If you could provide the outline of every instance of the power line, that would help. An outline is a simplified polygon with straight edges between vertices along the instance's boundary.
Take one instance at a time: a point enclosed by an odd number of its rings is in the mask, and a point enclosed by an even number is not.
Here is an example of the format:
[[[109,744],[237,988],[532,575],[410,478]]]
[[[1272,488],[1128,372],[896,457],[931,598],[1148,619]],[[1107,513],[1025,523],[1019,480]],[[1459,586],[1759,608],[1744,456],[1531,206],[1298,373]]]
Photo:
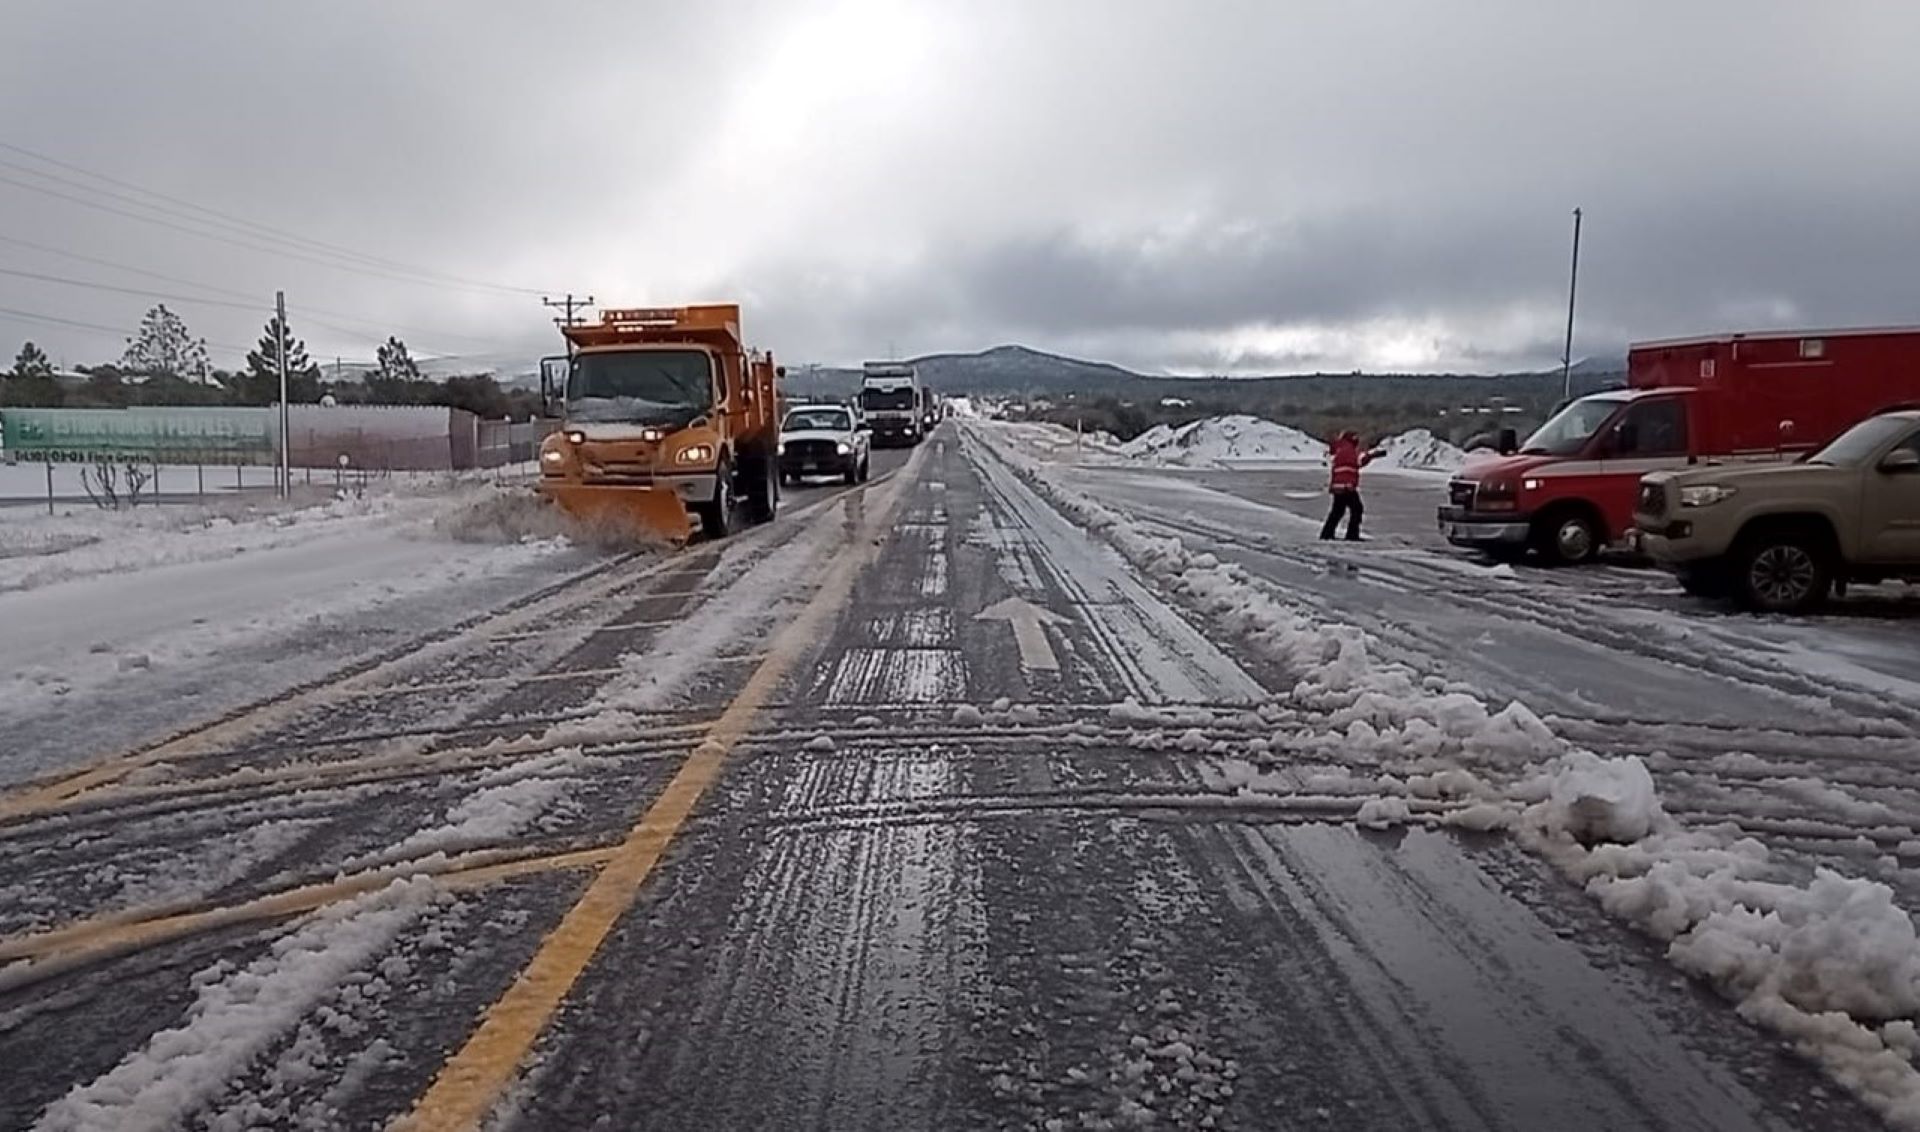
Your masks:
[[[195,288],[242,299],[251,298],[247,293],[98,258],[0,234],[0,242],[11,244],[81,262]]]
[[[116,327],[8,308],[0,306],[0,315],[20,321],[106,332],[117,338],[127,339],[129,335],[126,327]],[[252,348],[220,342],[213,342],[202,339],[208,345],[229,351],[245,353]]]
[[[343,272],[444,289],[499,296],[498,292],[491,292],[472,286],[436,282],[432,280],[413,278],[375,269],[332,262],[292,250],[268,247],[214,232],[205,231],[155,216],[149,216],[78,197],[39,185],[0,175],[0,182],[97,210],[154,225],[215,242],[267,255],[296,260]],[[526,292],[537,295],[538,291]]]
[[[202,298],[146,289],[124,287],[0,267],[0,275],[31,279],[37,281],[191,304],[255,311],[262,309],[260,302],[242,303],[228,300]]]
[[[500,339],[484,338],[441,329],[432,329],[382,320],[303,304],[298,311],[303,319],[355,337],[366,338],[369,332],[334,326],[312,316],[317,314],[359,324],[378,334],[387,334],[395,331],[463,341],[496,349],[515,349],[514,344]],[[247,301],[249,310],[260,307],[260,301],[249,293],[144,269],[0,234],[0,241],[106,268],[128,272]],[[76,280],[54,280],[62,282],[108,289],[106,285],[86,283]],[[155,297],[173,298],[177,301],[200,301],[174,296],[155,293]],[[428,350],[438,356],[461,356],[446,352]],[[23,272],[6,272],[10,274],[27,274]]]
[[[279,241],[289,242],[375,265],[463,285],[526,295],[540,295],[540,290],[469,278],[373,255],[239,217],[70,163],[8,142],[0,141],[0,148],[17,154],[198,213],[229,227],[239,227]],[[9,166],[41,177],[106,195],[106,191],[14,163],[4,163]],[[165,211],[144,202],[130,201],[158,211]]]

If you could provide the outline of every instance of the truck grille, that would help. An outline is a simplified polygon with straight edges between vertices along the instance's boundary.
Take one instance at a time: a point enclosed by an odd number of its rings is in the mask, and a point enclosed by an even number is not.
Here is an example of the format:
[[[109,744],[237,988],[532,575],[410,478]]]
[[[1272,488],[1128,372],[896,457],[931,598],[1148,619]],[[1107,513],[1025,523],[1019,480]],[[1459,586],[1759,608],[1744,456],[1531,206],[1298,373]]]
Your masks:
[[[1454,480],[1449,482],[1449,499],[1451,506],[1464,510],[1471,510],[1474,501],[1475,485],[1472,481]]]
[[[1639,490],[1637,510],[1642,513],[1653,516],[1664,516],[1668,509],[1667,494],[1663,485],[1643,482]]]
[[[823,440],[801,440],[790,442],[787,446],[786,452],[789,460],[823,462],[831,461],[837,458],[836,442]]]

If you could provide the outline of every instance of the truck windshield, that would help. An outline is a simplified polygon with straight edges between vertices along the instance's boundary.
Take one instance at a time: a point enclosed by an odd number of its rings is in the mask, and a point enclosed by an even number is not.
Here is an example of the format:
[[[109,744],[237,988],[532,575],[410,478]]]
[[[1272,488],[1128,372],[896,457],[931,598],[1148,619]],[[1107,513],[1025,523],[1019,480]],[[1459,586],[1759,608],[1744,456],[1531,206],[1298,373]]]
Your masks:
[[[1911,427],[1910,421],[1895,417],[1876,417],[1860,422],[1808,458],[1807,463],[1846,467],[1863,466],[1874,457],[1883,446]]]
[[[707,412],[713,404],[710,355],[698,350],[637,350],[624,352],[580,354],[572,360],[567,385],[567,409],[569,418],[585,422],[616,422],[681,427]]]
[[[1620,401],[1612,398],[1584,398],[1569,405],[1535,432],[1521,448],[1522,454],[1568,456],[1577,453],[1588,441],[1619,409]]]
[[[862,394],[862,403],[867,410],[908,410],[914,408],[915,396],[912,388],[898,389],[865,389]]]
[[[831,409],[817,410],[797,410],[789,414],[784,424],[784,431],[792,432],[807,431],[822,431],[845,432],[852,428],[849,416],[845,411]]]

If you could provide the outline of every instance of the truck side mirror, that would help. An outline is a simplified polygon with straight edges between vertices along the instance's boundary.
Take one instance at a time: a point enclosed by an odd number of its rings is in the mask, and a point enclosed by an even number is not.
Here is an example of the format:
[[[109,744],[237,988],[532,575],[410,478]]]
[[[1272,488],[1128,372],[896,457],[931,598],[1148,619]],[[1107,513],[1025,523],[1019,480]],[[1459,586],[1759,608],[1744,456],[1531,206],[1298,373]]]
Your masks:
[[[1495,446],[1496,450],[1501,456],[1511,455],[1518,451],[1519,445],[1516,429],[1509,427],[1503,427],[1496,433]]]
[[[1880,472],[1888,474],[1912,474],[1920,471],[1920,452],[1912,448],[1903,447],[1888,454],[1878,465]]]
[[[540,364],[541,392],[543,415],[549,417],[560,417],[559,405],[563,399],[570,365],[569,359],[565,355],[542,357]]]

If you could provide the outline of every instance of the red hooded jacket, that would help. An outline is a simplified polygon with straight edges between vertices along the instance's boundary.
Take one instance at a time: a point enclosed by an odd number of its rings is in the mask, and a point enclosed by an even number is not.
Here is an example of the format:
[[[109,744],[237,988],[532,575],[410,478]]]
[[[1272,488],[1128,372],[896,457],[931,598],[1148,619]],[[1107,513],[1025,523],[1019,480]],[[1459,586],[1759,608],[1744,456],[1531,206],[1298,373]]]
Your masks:
[[[1330,492],[1356,491],[1360,488],[1361,468],[1373,459],[1374,453],[1360,450],[1358,436],[1351,431],[1340,433],[1331,446],[1331,457]]]

